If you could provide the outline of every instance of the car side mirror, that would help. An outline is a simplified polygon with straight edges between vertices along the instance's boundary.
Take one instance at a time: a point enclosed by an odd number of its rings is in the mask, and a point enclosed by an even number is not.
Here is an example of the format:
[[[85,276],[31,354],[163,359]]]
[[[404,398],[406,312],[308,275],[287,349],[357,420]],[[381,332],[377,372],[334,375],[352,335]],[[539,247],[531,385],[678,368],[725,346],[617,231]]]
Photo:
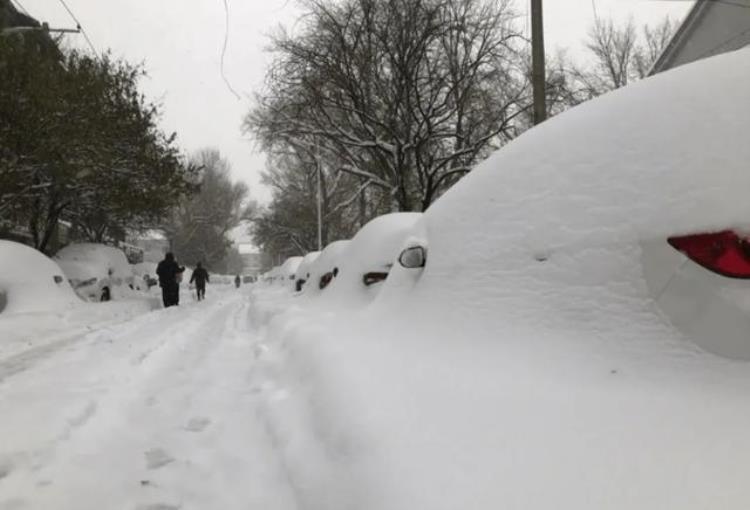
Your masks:
[[[421,246],[413,246],[403,250],[399,256],[398,261],[404,268],[410,269],[423,268],[426,264],[426,249]]]

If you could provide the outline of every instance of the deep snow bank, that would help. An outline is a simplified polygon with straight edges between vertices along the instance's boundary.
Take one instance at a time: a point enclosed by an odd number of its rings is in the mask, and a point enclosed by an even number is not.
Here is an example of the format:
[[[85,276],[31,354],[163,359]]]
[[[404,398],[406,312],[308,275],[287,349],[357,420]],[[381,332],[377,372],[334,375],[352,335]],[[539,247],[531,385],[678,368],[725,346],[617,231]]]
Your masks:
[[[52,260],[33,248],[12,241],[0,240],[0,300],[0,314],[4,315],[17,313],[47,311],[62,311],[72,307],[80,302],[64,276],[62,269]]]
[[[490,158],[445,195],[415,224],[413,234],[428,244],[428,261],[424,271],[391,273],[374,305],[358,310],[324,309],[259,286],[254,299],[265,323],[264,358],[283,395],[280,403],[268,401],[269,422],[282,431],[289,465],[304,466],[308,448],[317,452],[328,478],[321,482],[302,467],[292,473],[300,484],[324,487],[331,478],[349,490],[350,501],[336,502],[330,508],[409,510],[416,508],[443,509],[745,509],[750,496],[744,475],[750,470],[750,368],[703,352],[670,325],[653,301],[644,280],[641,243],[681,233],[747,226],[750,206],[743,193],[750,188],[748,129],[750,118],[735,106],[747,104],[745,85],[750,77],[750,51],[741,51],[666,73],[588,103],[535,128]],[[304,416],[314,431],[290,430],[281,417],[292,408]]]

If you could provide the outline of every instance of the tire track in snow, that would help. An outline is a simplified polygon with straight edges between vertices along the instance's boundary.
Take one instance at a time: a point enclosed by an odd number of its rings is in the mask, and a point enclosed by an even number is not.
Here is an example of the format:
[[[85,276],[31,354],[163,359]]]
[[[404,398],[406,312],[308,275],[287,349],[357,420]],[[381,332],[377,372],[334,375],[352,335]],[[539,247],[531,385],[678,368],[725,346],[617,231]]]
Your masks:
[[[126,361],[133,350],[146,349],[149,353],[157,350],[191,323],[184,321],[167,328],[162,327],[160,320],[169,314],[176,315],[171,309],[141,316],[129,322],[65,339],[53,345],[45,345],[12,357],[3,365],[6,370],[6,383],[0,386],[0,409],[14,409],[13,413],[4,413],[0,426],[0,460],[12,466],[3,478],[9,478],[11,474],[25,470],[37,470],[53,457],[59,445],[71,439],[77,429],[86,424],[96,413],[100,403],[111,390],[128,379],[121,368],[131,365]],[[0,484],[0,497],[4,494]],[[69,393],[75,398],[67,399]]]
[[[81,392],[76,411],[66,422],[71,427],[63,441],[59,435],[43,452],[34,454],[36,466],[15,466],[0,484],[0,503],[26,498],[33,507],[64,509],[107,508],[114,500],[120,508],[255,508],[290,510],[296,507],[288,485],[279,474],[278,460],[257,420],[257,393],[253,391],[249,375],[255,362],[249,323],[249,305],[239,294],[185,310],[161,312],[176,324],[161,330],[149,321],[138,326],[114,331],[112,337],[77,343],[72,353],[58,353],[53,359],[86,372],[73,392]],[[97,356],[87,364],[81,360],[94,351],[102,351],[117,359],[99,365]],[[66,370],[50,370],[44,375],[65,374]],[[30,371],[42,376],[42,366]]]

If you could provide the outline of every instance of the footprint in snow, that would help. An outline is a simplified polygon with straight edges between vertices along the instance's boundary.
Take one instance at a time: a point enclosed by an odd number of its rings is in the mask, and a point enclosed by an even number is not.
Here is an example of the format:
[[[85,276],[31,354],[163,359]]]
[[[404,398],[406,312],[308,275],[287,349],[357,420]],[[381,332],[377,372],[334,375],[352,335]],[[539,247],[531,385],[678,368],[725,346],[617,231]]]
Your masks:
[[[169,455],[166,451],[160,448],[154,448],[144,453],[146,461],[147,467],[149,470],[153,470],[158,469],[167,465],[175,461],[175,459]]]
[[[210,418],[202,417],[195,417],[190,419],[185,428],[187,430],[191,432],[201,432],[206,429],[211,422]]]
[[[8,462],[1,460],[0,461],[0,480],[1,480],[7,477],[12,471],[12,465]]]

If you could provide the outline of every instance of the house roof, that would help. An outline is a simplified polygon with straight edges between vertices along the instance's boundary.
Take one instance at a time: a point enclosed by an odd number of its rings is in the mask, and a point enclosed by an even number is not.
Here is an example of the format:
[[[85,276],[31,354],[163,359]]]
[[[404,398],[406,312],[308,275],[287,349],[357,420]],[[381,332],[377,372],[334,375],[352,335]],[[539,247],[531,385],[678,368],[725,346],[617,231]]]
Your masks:
[[[0,0],[0,28],[7,28],[33,26],[37,27],[41,25],[38,21],[31,17],[18,11],[10,0]]]
[[[684,63],[727,51],[731,51],[747,44],[743,38],[750,39],[750,0],[696,0],[694,4],[666,47],[652,67],[648,74],[652,75]],[[720,32],[721,42],[706,47],[705,40],[696,43],[699,29],[708,26],[717,36]],[[745,26],[737,27],[737,19],[744,20]],[[699,51],[694,55],[690,55],[690,51]],[[727,20],[734,20],[734,23],[726,23]],[[724,23],[716,22],[723,19]]]

